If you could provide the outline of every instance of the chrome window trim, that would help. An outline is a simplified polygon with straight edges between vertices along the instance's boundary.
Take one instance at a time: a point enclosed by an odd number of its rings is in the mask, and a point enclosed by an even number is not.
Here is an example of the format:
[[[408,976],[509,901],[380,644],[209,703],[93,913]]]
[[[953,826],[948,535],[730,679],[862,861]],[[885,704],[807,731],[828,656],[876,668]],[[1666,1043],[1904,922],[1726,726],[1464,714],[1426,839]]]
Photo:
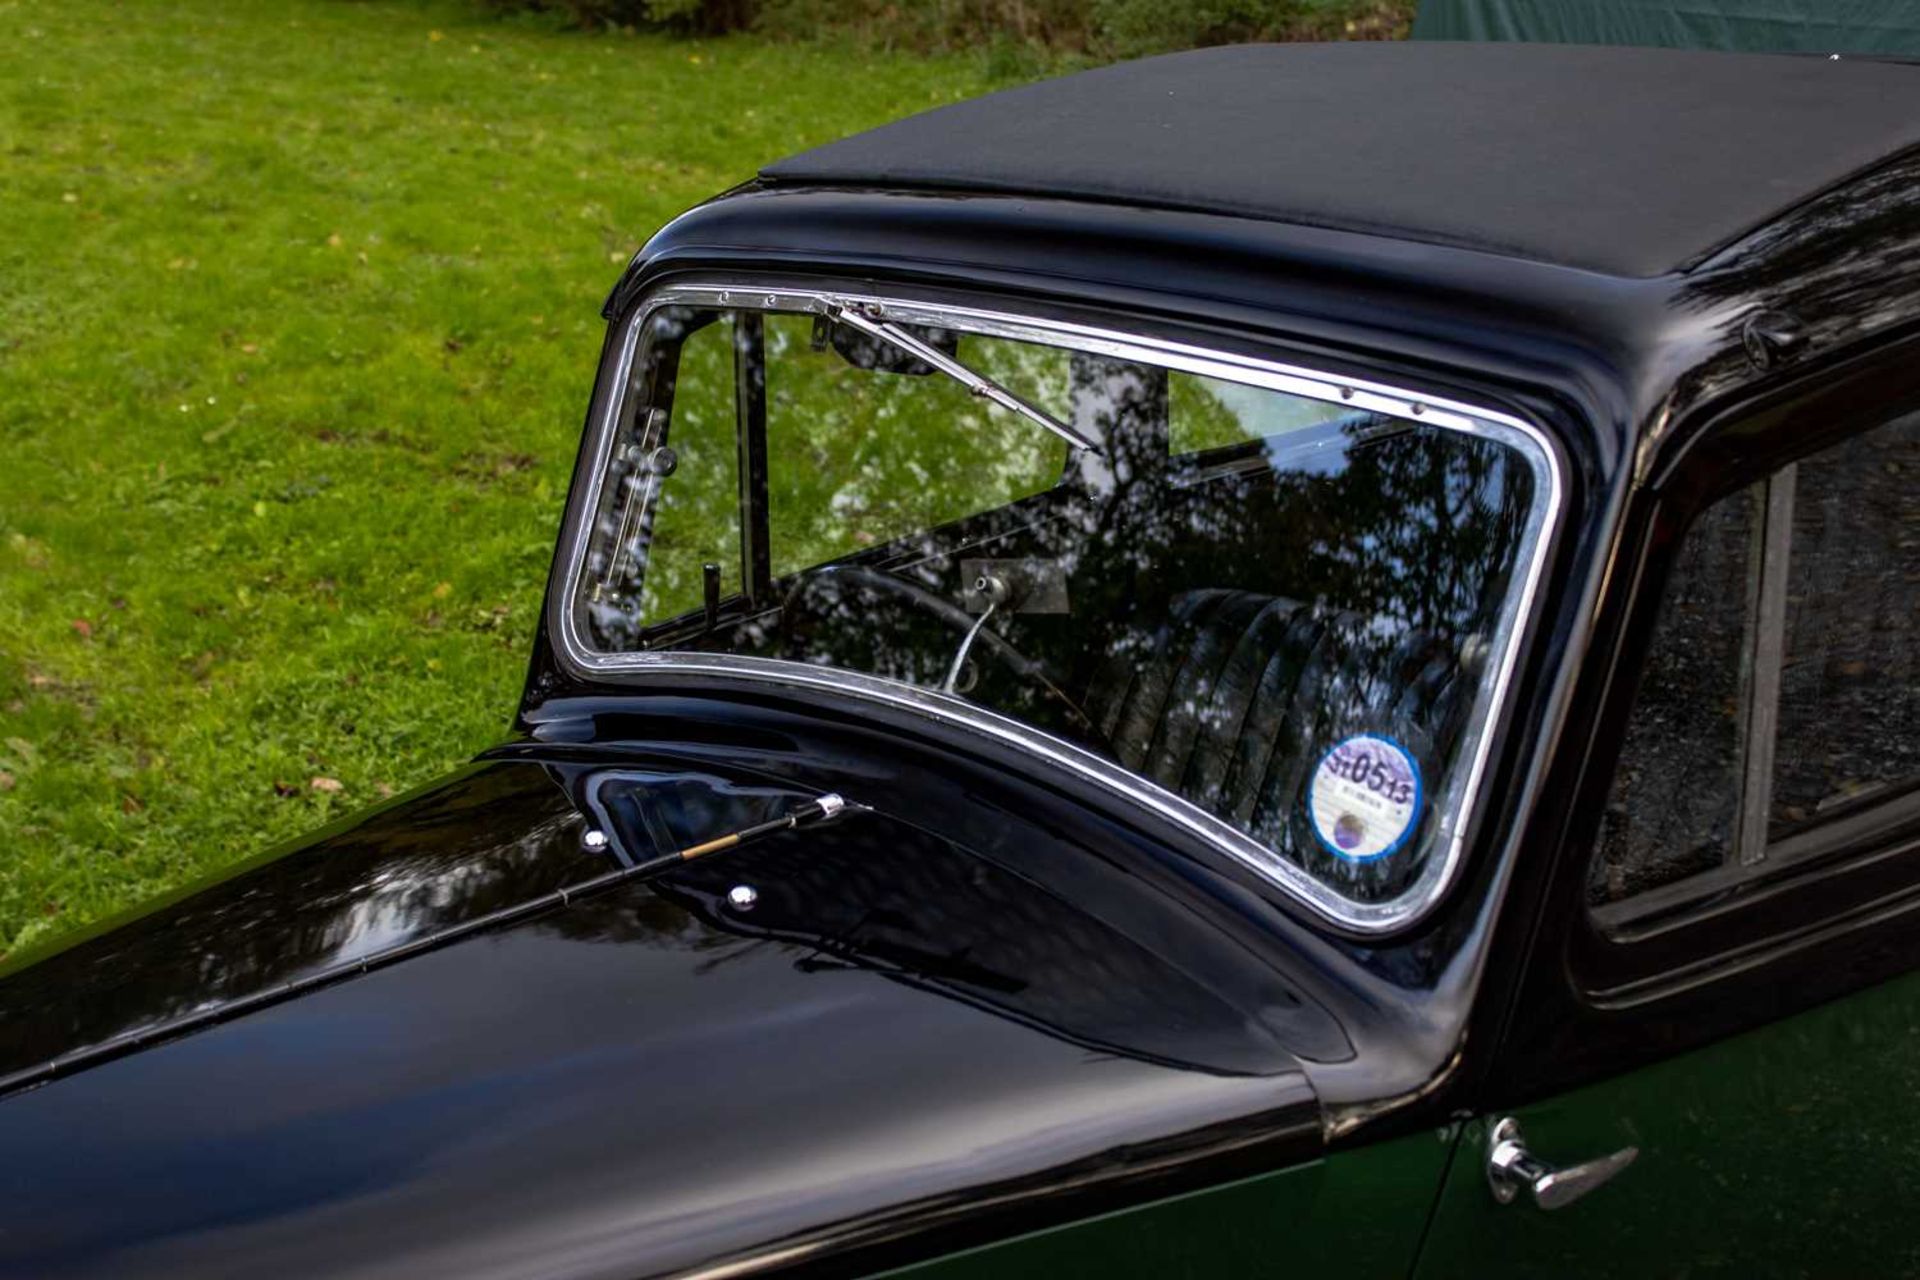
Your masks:
[[[1372,935],[1396,930],[1420,920],[1451,886],[1465,855],[1465,833],[1478,808],[1493,742],[1510,711],[1508,696],[1552,544],[1559,532],[1564,496],[1563,459],[1551,436],[1523,419],[1478,406],[1245,355],[1022,314],[860,292],[812,290],[785,285],[675,283],[650,292],[627,322],[604,404],[590,425],[589,462],[570,501],[563,537],[561,590],[552,593],[548,624],[562,663],[577,677],[671,684],[694,678],[824,690],[909,711],[1034,753],[1196,835],[1336,925]],[[1513,445],[1527,458],[1542,495],[1531,507],[1526,535],[1532,553],[1488,646],[1498,656],[1483,678],[1484,708],[1472,726],[1472,755],[1446,795],[1432,798],[1440,847],[1404,893],[1384,903],[1362,903],[1347,899],[1268,847],[1159,784],[1049,733],[954,696],[880,677],[788,660],[678,652],[600,652],[577,633],[575,606],[591,525],[641,335],[651,313],[670,304],[820,313],[854,305],[903,323],[926,324],[1129,359],[1415,421]]]

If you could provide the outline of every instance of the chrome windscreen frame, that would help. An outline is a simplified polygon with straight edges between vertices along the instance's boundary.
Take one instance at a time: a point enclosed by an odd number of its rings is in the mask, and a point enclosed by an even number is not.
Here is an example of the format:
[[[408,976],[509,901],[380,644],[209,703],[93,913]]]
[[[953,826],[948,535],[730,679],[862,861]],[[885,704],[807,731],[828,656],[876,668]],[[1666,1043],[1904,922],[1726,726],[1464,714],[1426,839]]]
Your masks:
[[[1414,924],[1452,885],[1465,855],[1466,835],[1483,793],[1493,741],[1511,709],[1509,693],[1564,502],[1563,462],[1551,437],[1530,422],[1489,409],[1266,359],[1035,316],[878,294],[731,283],[679,283],[657,288],[636,308],[620,338],[608,396],[589,426],[585,468],[569,506],[559,566],[564,576],[547,621],[560,661],[579,678],[659,687],[718,679],[751,685],[827,691],[918,715],[1033,754],[1199,837],[1337,926],[1374,935]],[[1536,493],[1525,533],[1525,559],[1488,644],[1465,767],[1457,769],[1445,792],[1432,798],[1436,846],[1415,881],[1398,897],[1378,904],[1350,900],[1260,842],[1153,781],[1060,738],[954,695],[875,676],[787,660],[697,653],[596,651],[578,630],[576,604],[592,523],[639,345],[650,315],[665,306],[755,309],[821,315],[850,306],[901,324],[928,325],[1148,363],[1500,441],[1528,459]]]

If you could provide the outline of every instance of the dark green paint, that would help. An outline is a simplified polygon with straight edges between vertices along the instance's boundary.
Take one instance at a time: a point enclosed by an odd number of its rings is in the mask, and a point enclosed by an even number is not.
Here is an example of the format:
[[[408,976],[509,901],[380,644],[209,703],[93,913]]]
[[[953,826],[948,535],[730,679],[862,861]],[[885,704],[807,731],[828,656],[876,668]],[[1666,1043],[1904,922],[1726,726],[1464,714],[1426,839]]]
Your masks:
[[[1639,1161],[1580,1203],[1549,1214],[1523,1202],[1501,1207],[1492,1198],[1483,1173],[1484,1119],[1464,1137],[1421,1261],[1421,1275],[1683,1277],[1920,1275],[1920,1215],[1915,1212],[1913,1153],[1920,1150],[1920,976],[1908,976],[1713,1046],[1516,1112],[1531,1150],[1550,1163],[1575,1163],[1630,1144],[1640,1147]]]
[[[1114,1280],[1199,1280],[1203,1277],[1336,1276],[1346,1280],[1407,1276],[1444,1173],[1453,1130],[1425,1132],[1335,1155],[1326,1159],[1004,1241],[889,1273],[904,1280],[1017,1280],[1085,1276]]]

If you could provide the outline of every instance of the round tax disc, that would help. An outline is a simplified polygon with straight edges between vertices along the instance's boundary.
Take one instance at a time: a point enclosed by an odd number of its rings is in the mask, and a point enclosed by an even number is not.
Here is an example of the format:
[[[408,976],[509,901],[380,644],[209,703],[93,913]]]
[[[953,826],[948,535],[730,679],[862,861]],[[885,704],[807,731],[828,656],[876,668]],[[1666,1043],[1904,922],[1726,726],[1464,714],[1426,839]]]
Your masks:
[[[1411,753],[1394,740],[1380,735],[1363,734],[1347,737],[1327,752],[1315,767],[1309,785],[1308,812],[1316,836],[1328,851],[1348,861],[1370,861],[1396,852],[1413,833],[1424,799],[1419,768]]]

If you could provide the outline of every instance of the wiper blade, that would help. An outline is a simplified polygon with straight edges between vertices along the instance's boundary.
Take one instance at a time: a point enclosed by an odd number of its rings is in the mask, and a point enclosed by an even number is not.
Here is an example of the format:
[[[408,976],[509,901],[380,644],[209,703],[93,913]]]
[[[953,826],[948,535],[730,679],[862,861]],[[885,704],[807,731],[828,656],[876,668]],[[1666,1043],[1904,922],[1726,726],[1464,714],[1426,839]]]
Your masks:
[[[1080,450],[1098,452],[1098,441],[1088,437],[1049,413],[921,340],[900,326],[865,314],[854,306],[837,306],[829,309],[829,318],[885,342],[909,354],[966,386],[972,394],[984,398],[1032,421]]]

